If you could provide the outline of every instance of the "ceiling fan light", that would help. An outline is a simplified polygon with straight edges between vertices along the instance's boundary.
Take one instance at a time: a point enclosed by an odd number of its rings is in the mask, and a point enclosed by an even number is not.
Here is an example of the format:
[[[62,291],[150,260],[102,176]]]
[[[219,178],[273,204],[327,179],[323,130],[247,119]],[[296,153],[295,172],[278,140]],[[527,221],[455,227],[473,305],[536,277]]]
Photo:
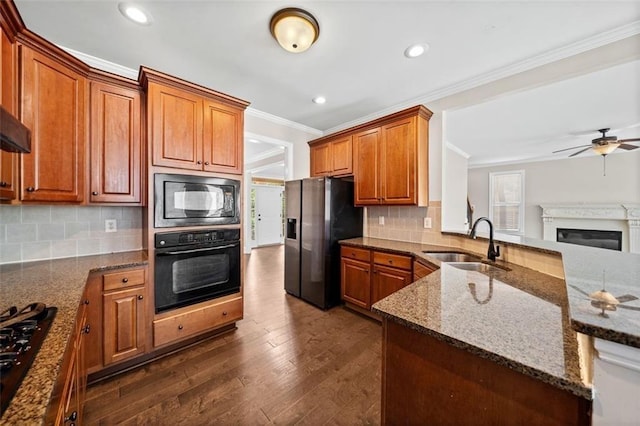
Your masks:
[[[607,143],[609,144],[600,145],[596,145],[592,148],[597,154],[602,155],[607,155],[611,153],[617,149],[620,144],[618,143]]]
[[[310,13],[298,8],[286,8],[277,12],[271,17],[270,28],[272,35],[284,50],[294,53],[301,53],[308,49],[317,39],[319,35],[319,26],[317,21]]]

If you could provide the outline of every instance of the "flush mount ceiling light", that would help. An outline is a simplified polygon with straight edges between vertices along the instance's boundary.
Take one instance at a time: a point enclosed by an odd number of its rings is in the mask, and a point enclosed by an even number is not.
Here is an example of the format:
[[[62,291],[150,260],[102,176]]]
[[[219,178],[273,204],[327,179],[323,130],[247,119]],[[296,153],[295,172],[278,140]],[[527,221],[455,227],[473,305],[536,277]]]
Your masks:
[[[407,58],[415,58],[420,56],[425,53],[428,49],[429,45],[425,43],[421,43],[417,44],[414,44],[410,46],[405,49],[404,54]]]
[[[151,15],[140,7],[136,5],[129,3],[119,3],[118,6],[119,11],[128,19],[138,24],[143,25],[150,25],[152,21]]]
[[[318,39],[319,33],[319,25],[316,19],[309,13],[304,10],[297,8],[287,8],[277,11],[272,17],[270,23],[270,30],[272,35],[284,50],[294,53],[300,53],[306,50]]]
[[[326,103],[326,98],[323,96],[317,96],[312,99],[313,102],[317,104],[322,104]]]

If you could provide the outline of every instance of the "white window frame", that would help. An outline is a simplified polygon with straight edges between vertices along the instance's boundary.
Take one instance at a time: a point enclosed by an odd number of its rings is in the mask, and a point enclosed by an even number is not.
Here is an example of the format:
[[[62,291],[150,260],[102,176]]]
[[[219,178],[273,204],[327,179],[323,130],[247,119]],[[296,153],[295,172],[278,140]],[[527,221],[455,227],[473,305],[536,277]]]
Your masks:
[[[489,172],[489,218],[493,223],[495,231],[501,233],[517,235],[524,235],[525,213],[525,170],[512,170],[514,171],[494,172]],[[494,203],[494,177],[505,175],[519,175],[521,184],[520,203]],[[493,215],[494,207],[507,206],[515,206],[519,206],[518,230],[506,230],[497,228]]]

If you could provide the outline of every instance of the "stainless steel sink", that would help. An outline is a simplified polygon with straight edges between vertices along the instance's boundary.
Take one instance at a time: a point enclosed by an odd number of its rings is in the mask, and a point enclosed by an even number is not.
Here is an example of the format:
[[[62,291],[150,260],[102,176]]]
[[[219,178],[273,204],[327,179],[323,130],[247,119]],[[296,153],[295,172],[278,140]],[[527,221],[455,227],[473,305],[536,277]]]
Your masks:
[[[424,253],[430,257],[431,257],[442,262],[477,262],[481,259],[475,256],[463,253],[451,252],[433,252],[425,251]]]
[[[506,269],[479,262],[448,262],[447,264],[458,269],[470,271],[476,271],[486,273],[505,271]]]

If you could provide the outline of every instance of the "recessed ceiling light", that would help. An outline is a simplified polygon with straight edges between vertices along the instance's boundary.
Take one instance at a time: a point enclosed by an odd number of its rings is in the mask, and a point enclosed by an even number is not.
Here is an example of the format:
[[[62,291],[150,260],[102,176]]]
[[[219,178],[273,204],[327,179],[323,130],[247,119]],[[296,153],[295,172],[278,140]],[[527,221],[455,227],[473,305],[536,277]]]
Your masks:
[[[407,58],[415,58],[420,56],[428,50],[429,46],[428,44],[424,43],[420,43],[418,44],[414,44],[410,46],[405,49],[404,54]]]
[[[151,15],[139,6],[129,3],[119,3],[118,8],[123,15],[127,18],[136,23],[143,25],[150,25],[152,21]]]
[[[318,96],[314,98],[313,97],[312,101],[317,104],[322,104],[326,103],[326,98],[323,96]]]

